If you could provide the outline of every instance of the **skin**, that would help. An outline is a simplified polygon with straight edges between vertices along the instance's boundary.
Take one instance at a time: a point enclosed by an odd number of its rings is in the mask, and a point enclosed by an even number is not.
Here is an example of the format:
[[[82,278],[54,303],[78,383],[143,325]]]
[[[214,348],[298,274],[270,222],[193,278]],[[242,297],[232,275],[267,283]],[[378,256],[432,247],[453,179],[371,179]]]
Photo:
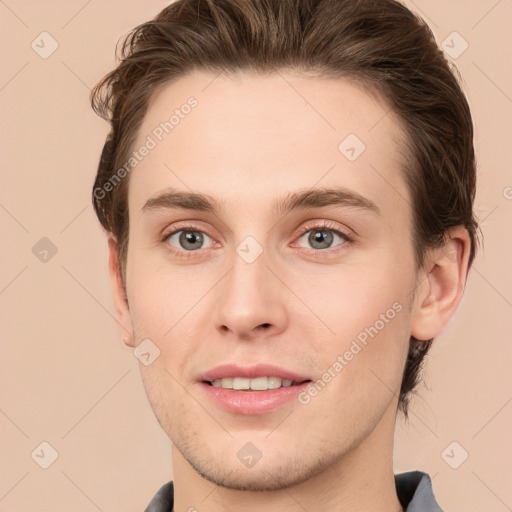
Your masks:
[[[461,226],[448,231],[446,247],[429,251],[424,269],[416,268],[411,237],[411,204],[400,168],[406,164],[401,125],[382,99],[346,79],[313,78],[288,71],[265,76],[239,72],[231,77],[196,71],[159,90],[148,110],[133,147],[141,147],[149,133],[192,95],[199,103],[131,172],[128,196],[130,225],[125,291],[119,269],[115,239],[109,239],[111,281],[117,318],[129,335],[124,342],[132,348],[148,337],[160,349],[160,355],[150,366],[139,365],[146,392],[158,421],[172,441],[175,511],[204,510],[211,512],[234,510],[290,512],[309,510],[401,512],[393,477],[393,439],[399,390],[411,334],[421,340],[437,336],[455,312],[463,293],[470,245],[467,231]],[[307,405],[294,400],[264,415],[250,416],[222,411],[207,398],[196,378],[201,373],[222,363],[252,364],[260,361],[285,367],[317,381],[359,334],[396,303],[403,308]],[[381,215],[365,209],[333,205],[279,215],[272,211],[272,202],[298,190],[341,185],[376,203]],[[144,203],[170,187],[213,195],[224,210],[211,212],[164,208],[143,212]],[[308,225],[312,231],[324,220],[338,230],[357,234],[352,243],[334,235],[330,246],[320,249],[298,231]],[[204,246],[187,252],[177,237],[161,240],[167,229],[180,229],[184,221],[193,221],[204,234]],[[339,143],[352,132],[366,144],[366,150],[352,163],[338,150]],[[252,236],[264,250],[253,263],[246,263],[235,250],[247,236]],[[249,441],[263,454],[260,460],[248,469],[236,454]]]

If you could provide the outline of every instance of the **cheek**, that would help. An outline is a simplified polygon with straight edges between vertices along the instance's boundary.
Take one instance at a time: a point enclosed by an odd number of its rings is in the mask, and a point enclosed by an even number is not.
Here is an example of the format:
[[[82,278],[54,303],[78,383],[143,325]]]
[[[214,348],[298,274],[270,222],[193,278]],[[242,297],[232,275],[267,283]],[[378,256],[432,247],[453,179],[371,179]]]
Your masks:
[[[174,403],[173,407],[179,408],[181,401],[187,399],[185,389],[189,384],[190,371],[189,364],[197,353],[199,343],[204,342],[205,320],[210,317],[201,312],[207,302],[205,298],[215,281],[211,276],[200,276],[176,267],[170,275],[168,266],[157,261],[151,263],[139,261],[134,256],[129,276],[132,293],[130,297],[130,310],[136,343],[149,338],[159,350],[159,357],[149,366],[139,365],[147,396],[155,411],[159,410],[164,416],[170,399]]]
[[[404,316],[402,312],[406,309],[404,302],[407,297],[405,275],[399,276],[394,266],[376,262],[371,265],[363,265],[342,266],[328,274],[312,274],[294,278],[294,291],[310,309],[310,317],[313,323],[317,323],[318,328],[343,344],[343,340],[349,341],[367,327],[373,326],[377,321],[377,327],[380,332],[385,325],[387,331],[389,325],[396,324],[395,318],[401,320]]]
[[[321,428],[335,429],[342,425],[346,433],[370,433],[392,402],[398,399],[407,353],[409,339],[408,328],[409,319],[407,309],[393,294],[371,301],[364,293],[351,295],[353,300],[339,299],[337,303],[338,309],[332,310],[330,316],[325,319],[337,334],[315,339],[315,346],[310,349],[320,360],[321,373],[312,387],[298,399],[304,406],[304,415],[309,418],[314,417],[324,418],[325,425]]]
[[[365,390],[371,394],[375,390],[390,394],[387,386],[395,392],[399,389],[408,349],[410,317],[409,313],[408,278],[403,268],[400,276],[395,265],[382,263],[361,269],[354,267],[335,273],[328,277],[316,277],[314,287],[302,280],[302,289],[298,291],[314,309],[316,316],[311,316],[312,322],[308,327],[310,332],[308,349],[318,357],[319,365],[326,372],[324,380],[332,379],[338,383],[331,387],[339,389],[340,395],[345,395],[348,389],[353,389],[353,396],[360,396]]]
[[[174,332],[193,318],[190,314],[201,298],[205,296],[211,286],[212,276],[205,273],[203,276],[191,272],[184,267],[174,267],[170,273],[170,264],[162,257],[152,259],[149,252],[133,255],[127,276],[128,291],[133,291],[130,295],[130,313],[138,328],[144,330],[141,335],[163,340],[173,336]]]

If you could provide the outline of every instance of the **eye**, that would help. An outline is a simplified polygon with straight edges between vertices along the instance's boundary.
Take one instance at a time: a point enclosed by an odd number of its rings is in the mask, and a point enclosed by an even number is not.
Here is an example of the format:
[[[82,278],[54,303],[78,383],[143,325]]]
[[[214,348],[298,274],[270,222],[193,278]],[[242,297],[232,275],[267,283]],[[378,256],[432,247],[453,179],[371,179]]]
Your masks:
[[[214,247],[216,243],[210,236],[197,226],[190,224],[189,225],[173,226],[162,236],[162,240],[171,252],[178,256],[186,258],[191,257],[201,249],[208,249]],[[309,244],[309,246],[304,249],[315,252],[324,252],[328,249],[334,249],[333,252],[336,252],[336,247],[344,246],[349,242],[353,242],[353,237],[340,228],[334,223],[326,221],[318,222],[312,225],[307,225],[301,229],[298,240],[298,245]]]
[[[167,242],[172,248],[178,251],[184,251],[193,252],[199,249],[205,249],[213,246],[213,240],[207,234],[193,226],[183,226],[182,229],[176,230],[166,233],[163,237],[163,241]]]
[[[300,238],[298,239],[299,243],[301,242],[309,244],[311,249],[320,251],[340,246],[352,241],[354,239],[349,235],[336,227],[338,226],[328,222],[326,222],[319,225],[307,226],[302,229]]]

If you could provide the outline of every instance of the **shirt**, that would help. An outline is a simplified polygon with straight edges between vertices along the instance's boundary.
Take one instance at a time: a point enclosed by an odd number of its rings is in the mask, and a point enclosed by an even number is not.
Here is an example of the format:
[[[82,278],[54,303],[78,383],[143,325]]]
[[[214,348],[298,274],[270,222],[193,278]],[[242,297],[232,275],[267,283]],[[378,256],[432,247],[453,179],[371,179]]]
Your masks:
[[[405,512],[443,512],[437,503],[433,493],[431,480],[428,474],[418,471],[412,471],[395,475],[395,484],[398,498]],[[161,487],[153,498],[144,512],[172,512],[173,506],[173,482],[171,481]]]

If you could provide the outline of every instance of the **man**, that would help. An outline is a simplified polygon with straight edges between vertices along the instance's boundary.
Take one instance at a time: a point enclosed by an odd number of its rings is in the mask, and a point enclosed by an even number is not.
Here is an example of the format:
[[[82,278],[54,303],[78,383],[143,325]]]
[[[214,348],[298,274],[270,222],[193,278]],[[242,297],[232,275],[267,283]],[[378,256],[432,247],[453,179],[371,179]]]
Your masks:
[[[124,342],[138,354],[147,395],[158,421],[172,441],[173,481],[161,488],[146,511],[249,511],[439,511],[428,475],[419,471],[393,475],[393,435],[398,410],[406,415],[409,398],[418,381],[424,355],[458,307],[477,244],[477,224],[473,212],[476,178],[471,117],[467,101],[427,26],[397,1],[383,0],[177,0],[151,21],[136,28],[123,46],[123,61],[93,90],[93,108],[112,123],[93,188],[94,208],[109,237],[110,271],[116,315],[125,332]]]

